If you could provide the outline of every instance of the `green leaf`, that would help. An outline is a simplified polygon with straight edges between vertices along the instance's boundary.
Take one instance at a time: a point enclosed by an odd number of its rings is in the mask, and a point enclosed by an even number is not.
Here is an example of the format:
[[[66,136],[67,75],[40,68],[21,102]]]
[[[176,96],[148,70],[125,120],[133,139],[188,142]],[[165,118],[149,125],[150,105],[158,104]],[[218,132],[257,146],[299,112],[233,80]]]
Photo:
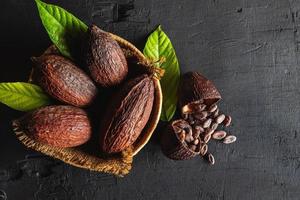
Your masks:
[[[39,86],[33,84],[21,82],[15,82],[13,83],[0,83],[0,102],[16,110],[23,111],[28,111],[50,104],[50,101],[46,94],[45,94]]]
[[[88,28],[85,24],[73,15],[62,8],[51,4],[47,4],[39,0],[35,0],[39,13],[40,17],[45,28],[49,36],[52,41],[64,56],[71,58],[75,54],[74,51],[76,51],[80,44],[81,39]]]
[[[165,73],[161,80],[161,83],[163,95],[163,102],[162,109],[161,120],[166,121],[170,121],[175,113],[178,97],[177,92],[180,79],[180,70],[178,61],[176,55],[175,51],[169,38],[163,31],[160,25],[148,38],[145,46],[143,51],[144,55],[153,61],[157,61],[161,59],[161,58],[165,58],[165,62],[159,66],[164,69]]]

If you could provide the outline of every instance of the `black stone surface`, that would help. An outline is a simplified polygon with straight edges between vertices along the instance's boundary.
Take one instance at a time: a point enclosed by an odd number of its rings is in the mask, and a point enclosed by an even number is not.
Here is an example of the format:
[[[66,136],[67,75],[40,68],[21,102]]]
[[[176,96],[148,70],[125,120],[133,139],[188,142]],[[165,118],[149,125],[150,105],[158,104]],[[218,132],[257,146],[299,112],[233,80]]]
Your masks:
[[[216,0],[125,0],[119,1],[77,0],[49,1],[69,10],[88,24],[94,23],[133,42],[142,48],[148,35],[158,24],[162,24],[163,28],[172,41],[177,53],[182,72],[197,70],[215,82],[223,96],[223,100],[220,105],[223,111],[231,114],[234,120],[233,125],[228,131],[238,136],[238,141],[230,146],[217,143],[210,144],[210,150],[216,157],[216,166],[209,166],[200,158],[182,162],[175,162],[163,156],[155,138],[135,157],[133,169],[129,175],[124,178],[119,178],[109,175],[82,170],[27,149],[15,138],[10,126],[10,121],[22,114],[0,104],[0,200],[52,200],[133,199],[157,199],[238,200],[300,200],[300,137],[299,132],[300,122],[299,44],[300,2],[295,0],[232,0],[228,1]],[[51,43],[40,22],[34,1],[14,0],[1,1],[0,12],[0,48],[1,53],[0,82],[19,81],[26,81],[31,67],[30,56],[39,54]]]

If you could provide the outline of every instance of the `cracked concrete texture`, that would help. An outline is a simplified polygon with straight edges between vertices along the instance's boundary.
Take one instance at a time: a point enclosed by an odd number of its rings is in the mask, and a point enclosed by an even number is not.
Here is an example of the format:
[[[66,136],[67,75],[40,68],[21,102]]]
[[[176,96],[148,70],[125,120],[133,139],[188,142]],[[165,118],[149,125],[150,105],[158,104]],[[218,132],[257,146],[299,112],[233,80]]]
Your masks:
[[[21,115],[0,104],[0,199],[73,199],[175,199],[250,200],[254,199],[273,200],[298,200],[300,195],[300,187],[299,122],[300,97],[299,88],[299,48],[300,2],[295,0],[232,0],[228,1],[214,0],[192,0],[188,1],[172,0],[146,0],[136,1],[126,0],[114,1],[84,0],[50,1],[69,10],[88,24],[95,23],[107,30],[123,36],[136,44],[142,49],[147,35],[160,23],[173,43],[183,72],[197,70],[215,82],[223,97],[220,108],[233,116],[233,126],[227,130],[238,136],[238,142],[229,146],[216,143],[211,145],[210,150],[216,158],[216,166],[210,167],[199,158],[183,162],[176,162],[169,160],[162,155],[157,140],[158,130],[146,148],[135,158],[132,172],[124,178],[117,178],[109,175],[86,171],[66,165],[61,162],[24,148],[14,136],[10,127],[10,121]],[[26,81],[31,65],[29,60],[30,56],[40,54],[50,43],[38,17],[33,1],[9,0],[2,3],[0,10],[0,22],[6,30],[0,32],[1,58],[0,81]]]

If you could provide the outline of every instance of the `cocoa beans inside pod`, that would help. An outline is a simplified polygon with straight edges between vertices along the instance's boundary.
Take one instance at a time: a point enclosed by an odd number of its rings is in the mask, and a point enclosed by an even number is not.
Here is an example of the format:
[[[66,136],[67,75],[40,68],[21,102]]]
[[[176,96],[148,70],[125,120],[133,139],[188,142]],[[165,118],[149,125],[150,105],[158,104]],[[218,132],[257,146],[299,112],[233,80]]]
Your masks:
[[[37,58],[32,58],[32,59],[36,65],[35,76],[40,86],[50,95],[54,98],[62,102],[76,106],[80,107],[88,105],[92,102],[97,94],[97,89],[92,81],[84,72],[68,59],[58,55],[44,55]]]
[[[104,87],[114,86],[122,82],[126,78],[128,71],[128,67],[126,59],[124,54],[121,48],[117,42],[111,37],[111,35],[92,24],[88,31],[88,40],[85,49],[86,57],[85,55],[86,64],[88,68],[93,79],[99,84]]]
[[[21,118],[17,120],[13,121],[13,125],[15,132],[22,132],[31,138],[39,142],[53,146],[58,147],[71,147],[78,146],[88,141],[91,135],[91,127],[90,122],[86,113],[84,110],[71,106],[47,106],[27,114]]]
[[[182,113],[190,113],[190,110],[196,105],[204,103],[206,106],[210,106],[214,104],[220,100],[221,96],[219,92],[212,82],[199,73],[197,72],[188,72],[182,76],[179,89],[179,96],[180,94],[179,100],[180,108],[182,108]]]
[[[172,122],[167,126],[166,130],[162,133],[161,140],[161,147],[163,152],[168,158],[176,160],[184,160],[192,158],[199,154],[200,152],[201,146],[202,144],[197,137],[193,137],[192,128],[187,121],[183,120],[184,119],[180,119]]]
[[[113,153],[120,152],[134,143],[142,131],[149,119],[152,109],[154,98],[154,85],[153,78],[146,74],[140,76],[125,83],[112,99],[112,102],[108,105],[106,114],[104,115],[103,120],[100,127],[100,144],[103,151],[107,153]]]

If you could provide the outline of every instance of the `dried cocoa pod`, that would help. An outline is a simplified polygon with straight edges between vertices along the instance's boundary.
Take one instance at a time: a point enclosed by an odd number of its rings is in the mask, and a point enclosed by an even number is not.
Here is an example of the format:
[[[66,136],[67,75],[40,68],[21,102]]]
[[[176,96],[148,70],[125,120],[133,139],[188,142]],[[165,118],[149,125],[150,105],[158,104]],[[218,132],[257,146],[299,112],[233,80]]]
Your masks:
[[[92,81],[83,71],[70,61],[62,56],[56,55],[45,55],[38,58],[32,58],[32,59],[36,65],[36,76],[37,81],[42,88],[50,95],[54,98],[62,102],[76,106],[80,107],[85,106],[91,103],[95,97],[97,93],[97,89]]]
[[[181,109],[182,107],[183,113],[184,113],[189,110],[188,106],[192,106],[192,104],[201,102],[208,106],[209,106],[217,102],[221,99],[221,96],[219,92],[212,82],[197,72],[189,72],[185,74],[182,77],[179,89],[179,96],[180,94],[179,102]]]
[[[104,87],[107,87],[116,85],[123,81],[126,77],[128,72],[128,67],[126,59],[122,50],[117,42],[106,32],[94,25],[92,25],[88,31],[88,41],[86,49],[86,64],[88,68],[93,79],[99,84]]]
[[[161,147],[164,154],[169,158],[175,160],[184,160],[189,159],[194,157],[200,153],[200,143],[198,144],[197,142],[197,146],[196,151],[194,147],[195,146],[189,146],[184,139],[181,138],[181,133],[184,132],[190,132],[192,129],[188,122],[182,119],[180,119],[172,122],[167,126],[166,130],[162,133],[161,140]]]
[[[50,145],[58,147],[72,147],[80,145],[88,141],[91,135],[91,129],[90,122],[85,111],[79,108],[71,106],[47,106],[27,114],[18,120],[13,121],[13,126],[16,132],[24,132],[28,136],[39,142]]]
[[[100,144],[103,151],[107,153],[114,153],[119,152],[123,150],[128,147],[135,142],[138,137],[145,126],[150,116],[153,104],[154,98],[154,84],[153,80],[150,76],[145,74],[138,77],[124,84],[118,93],[113,97],[110,105],[108,106],[106,114],[104,115],[102,123],[100,129]]]

